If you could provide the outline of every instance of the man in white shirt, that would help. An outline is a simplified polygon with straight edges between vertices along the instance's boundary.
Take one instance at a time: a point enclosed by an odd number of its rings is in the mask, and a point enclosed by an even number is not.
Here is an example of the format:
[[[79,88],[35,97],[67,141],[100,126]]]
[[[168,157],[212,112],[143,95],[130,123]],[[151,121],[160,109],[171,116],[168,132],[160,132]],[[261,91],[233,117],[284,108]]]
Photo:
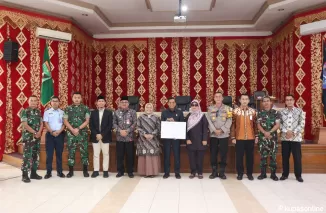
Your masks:
[[[109,167],[109,143],[112,142],[112,135],[113,115],[111,110],[105,109],[106,102],[103,96],[97,96],[97,110],[92,111],[91,115],[90,120],[91,140],[93,145],[93,158],[94,170],[91,176],[93,178],[99,176],[100,155],[101,149],[103,154],[103,177],[105,178],[109,177],[108,171]]]
[[[305,115],[302,109],[294,107],[295,101],[293,95],[286,95],[285,100],[286,108],[281,111],[281,130],[282,152],[282,157],[283,171],[282,176],[279,180],[287,180],[289,173],[289,160],[291,152],[293,156],[294,162],[294,168],[296,179],[300,182],[304,182],[301,176],[302,172],[302,166],[301,157],[302,159],[301,150],[301,144],[303,140],[302,135],[303,130],[305,126]]]
[[[65,127],[63,123],[63,119],[64,111],[59,108],[60,102],[59,98],[56,96],[51,97],[51,106],[53,107],[44,112],[44,116],[43,120],[47,130],[46,137],[46,164],[47,172],[44,178],[47,179],[51,178],[53,156],[54,148],[56,153],[56,162],[57,176],[63,178],[66,176],[62,172],[62,154],[64,147],[64,131],[63,133]]]

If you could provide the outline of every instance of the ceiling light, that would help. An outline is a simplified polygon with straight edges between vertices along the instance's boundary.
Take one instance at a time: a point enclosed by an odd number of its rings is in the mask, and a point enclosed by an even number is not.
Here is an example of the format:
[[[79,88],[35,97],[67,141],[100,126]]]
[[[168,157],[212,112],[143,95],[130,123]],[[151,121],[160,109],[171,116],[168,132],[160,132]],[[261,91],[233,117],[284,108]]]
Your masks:
[[[280,9],[277,10],[279,11],[284,11],[284,9],[282,8]]]
[[[188,9],[186,5],[183,5],[181,9],[183,11],[181,12],[186,12]]]
[[[88,14],[82,14],[82,16],[88,16]]]

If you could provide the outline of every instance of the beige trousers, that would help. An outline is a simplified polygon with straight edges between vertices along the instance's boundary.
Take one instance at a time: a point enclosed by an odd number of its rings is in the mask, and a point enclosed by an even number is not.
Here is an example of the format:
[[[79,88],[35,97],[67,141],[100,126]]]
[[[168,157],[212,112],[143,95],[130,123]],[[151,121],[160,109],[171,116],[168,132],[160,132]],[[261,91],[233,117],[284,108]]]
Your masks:
[[[109,167],[109,143],[104,143],[101,141],[97,142],[99,143],[92,143],[93,147],[93,161],[94,171],[99,171],[100,167],[99,165],[100,163],[100,153],[102,150],[103,158],[103,171],[108,171]]]

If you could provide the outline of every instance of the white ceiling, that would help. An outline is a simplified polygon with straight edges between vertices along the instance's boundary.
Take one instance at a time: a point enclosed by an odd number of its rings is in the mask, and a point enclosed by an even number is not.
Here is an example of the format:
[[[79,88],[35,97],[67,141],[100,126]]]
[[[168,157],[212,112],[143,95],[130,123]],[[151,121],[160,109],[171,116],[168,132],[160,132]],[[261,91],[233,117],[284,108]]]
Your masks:
[[[159,0],[150,0],[150,1],[152,8],[153,11],[170,11],[174,12],[178,10],[179,5],[179,1],[177,0],[163,0],[165,1]],[[183,3],[183,4],[187,5],[187,6],[189,10],[206,11],[210,10],[211,0],[184,0]]]
[[[185,14],[187,17],[187,24],[177,24],[173,23],[173,16],[178,12],[178,0],[74,0],[0,0],[2,2],[18,5],[29,9],[33,9],[74,19],[81,27],[97,38],[147,37],[176,36],[253,36],[270,35],[278,26],[295,12],[310,7],[326,3],[326,0],[220,0],[216,0],[215,6],[210,12],[212,0],[184,0],[183,4],[187,5],[188,10]],[[149,10],[146,1],[150,6]],[[284,9],[284,11],[279,11],[279,9]],[[264,11],[260,15],[259,11]],[[81,15],[86,13],[88,16]]]

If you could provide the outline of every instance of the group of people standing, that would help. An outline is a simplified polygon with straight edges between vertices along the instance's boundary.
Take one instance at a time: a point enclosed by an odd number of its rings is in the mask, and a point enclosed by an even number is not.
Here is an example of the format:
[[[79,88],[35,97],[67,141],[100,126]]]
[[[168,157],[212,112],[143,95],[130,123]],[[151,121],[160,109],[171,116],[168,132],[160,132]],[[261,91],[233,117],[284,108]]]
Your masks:
[[[38,98],[32,95],[29,99],[29,107],[21,111],[21,121],[23,125],[22,137],[24,145],[24,150],[22,168],[22,181],[28,183],[32,179],[43,179],[36,172],[39,164],[40,140],[43,129],[43,122],[47,131],[46,136],[46,164],[47,172],[44,179],[52,178],[52,161],[55,149],[56,159],[57,176],[64,178],[65,176],[62,171],[62,156],[65,132],[67,136],[68,162],[69,170],[67,178],[74,177],[75,154],[78,147],[80,151],[84,177],[89,177],[88,168],[88,125],[91,132],[90,138],[93,148],[93,164],[94,170],[91,177],[95,178],[99,176],[100,166],[100,153],[103,153],[103,178],[109,177],[109,145],[112,141],[112,130],[116,131],[117,178],[125,175],[124,159],[126,154],[127,162],[127,173],[130,178],[134,177],[133,170],[134,166],[134,146],[138,159],[138,174],[150,178],[159,174],[161,162],[160,157],[161,152],[160,143],[161,121],[172,122],[187,122],[186,145],[188,153],[190,166],[190,178],[203,178],[203,162],[206,149],[210,147],[210,157],[212,173],[208,178],[212,179],[217,178],[226,179],[225,171],[227,164],[227,156],[230,138],[235,145],[236,151],[236,169],[238,174],[237,179],[242,180],[244,172],[243,158],[246,154],[246,173],[249,180],[253,180],[254,143],[258,143],[259,151],[261,155],[261,173],[257,178],[261,180],[267,177],[267,158],[270,157],[271,180],[278,180],[276,173],[276,155],[278,147],[278,141],[277,130],[281,131],[283,171],[281,180],[287,179],[289,174],[289,156],[293,152],[295,176],[299,182],[303,182],[301,175],[301,152],[302,132],[305,124],[303,110],[294,107],[294,98],[291,94],[286,96],[286,108],[279,112],[273,109],[271,99],[267,95],[263,99],[263,109],[257,113],[254,109],[248,107],[249,101],[249,95],[240,95],[240,106],[233,109],[229,106],[223,104],[223,94],[217,91],[214,96],[214,104],[209,107],[206,114],[201,111],[200,102],[196,100],[192,100],[190,112],[184,118],[184,113],[176,108],[175,98],[168,98],[168,109],[163,111],[160,118],[154,114],[154,106],[150,103],[145,104],[145,112],[137,118],[136,112],[129,108],[128,97],[122,97],[117,110],[113,112],[106,108],[106,102],[103,96],[97,96],[97,108],[91,112],[88,107],[82,104],[82,97],[79,92],[75,92],[72,97],[73,104],[69,106],[63,111],[59,109],[60,101],[55,95],[51,100],[51,108],[45,111],[42,119],[41,112],[38,108]],[[169,178],[170,174],[170,156],[172,147],[174,157],[174,172],[177,179],[181,179],[180,170],[180,140],[172,139],[162,139],[164,160],[164,179]],[[135,129],[138,133],[138,137],[134,145]],[[220,153],[220,163],[216,162]],[[30,177],[27,173],[31,170]],[[208,137],[210,142],[208,147]]]

